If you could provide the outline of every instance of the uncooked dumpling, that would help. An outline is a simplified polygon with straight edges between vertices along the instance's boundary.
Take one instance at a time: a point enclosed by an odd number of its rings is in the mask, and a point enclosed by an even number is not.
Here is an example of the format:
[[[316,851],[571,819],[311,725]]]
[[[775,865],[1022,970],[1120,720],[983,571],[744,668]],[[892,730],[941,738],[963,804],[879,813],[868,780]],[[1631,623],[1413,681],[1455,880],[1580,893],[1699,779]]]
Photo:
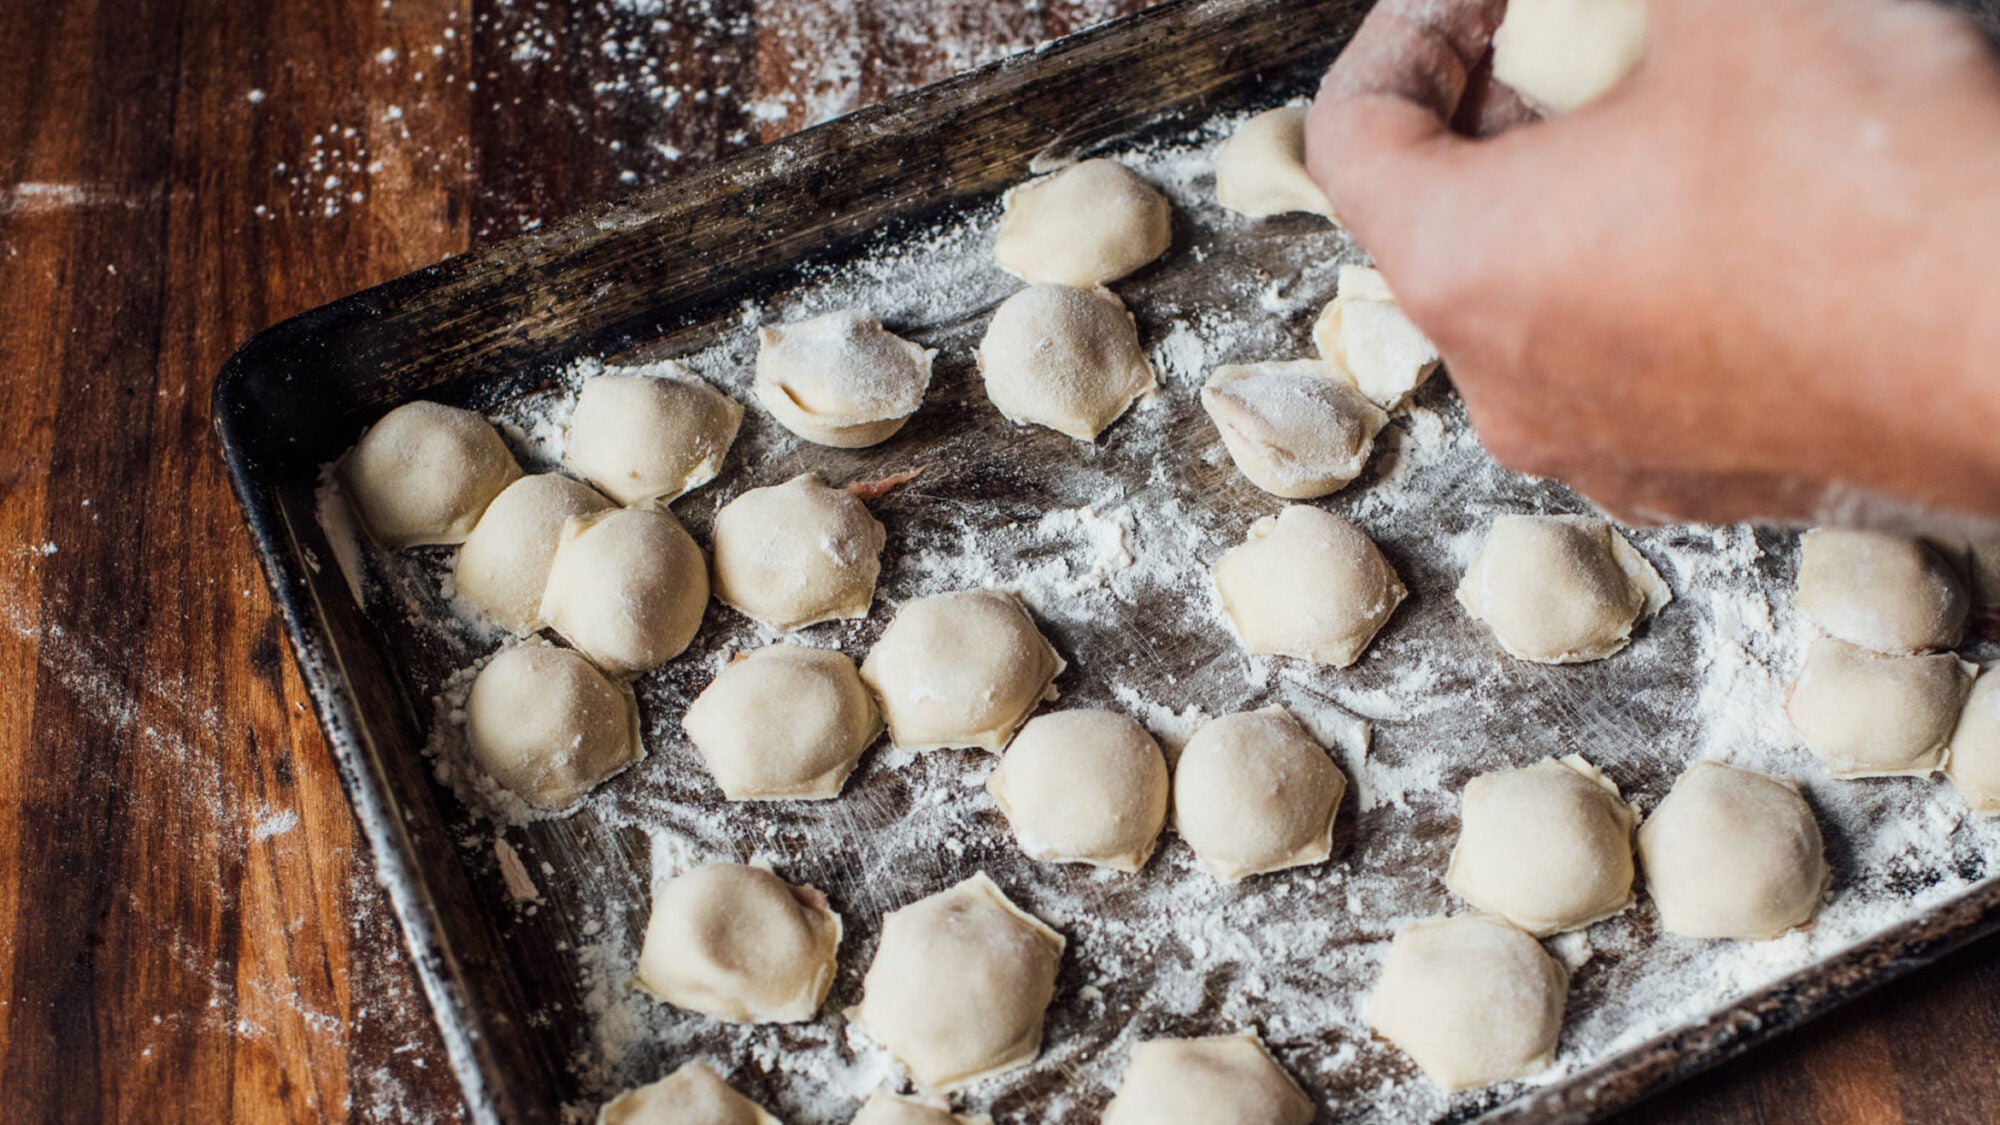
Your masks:
[[[999,267],[1031,283],[1051,282],[1084,287],[1101,285],[1125,276],[1163,254],[1171,241],[1169,203],[1157,189],[1123,165],[1102,158],[1086,160],[1056,173],[1031,180],[1006,193],[994,254]]]
[[[1426,381],[1439,365],[1439,352],[1403,312],[1379,271],[1366,267],[1343,264],[1339,271],[1335,296],[1316,321],[1311,332],[1322,359],[1347,375],[1364,395],[1385,409],[1395,409]]]
[[[1969,575],[1969,600],[1972,607],[1984,611],[1990,611],[2000,608],[2000,542],[1976,542],[1968,545],[1967,558]]]
[[[1891,657],[1824,636],[1813,640],[1787,704],[1787,712],[1800,736],[1838,778],[1928,774],[1939,768],[1971,682],[1973,668],[1950,653]]]
[[[1322,362],[1307,360],[1219,366],[1200,391],[1202,405],[1215,423],[1236,467],[1258,488],[1286,499],[1310,499],[1335,492],[1359,476],[1372,452],[1375,437],[1387,421],[1387,415],[1352,386],[1343,375]]]
[[[566,524],[549,573],[540,616],[563,637],[608,672],[642,672],[657,667],[683,652],[698,630],[708,596],[707,568],[700,550],[674,517],[662,510],[620,509],[572,519]]]
[[[1829,636],[1875,651],[1900,655],[1955,647],[1962,637],[1968,599],[1961,582],[1935,550],[1919,540],[1881,532],[1823,528],[1808,531],[1802,541],[1794,605]]]
[[[432,402],[410,402],[389,412],[368,429],[339,465],[339,474],[369,533],[387,547],[458,543],[467,537],[492,499],[522,474],[518,465],[495,429],[478,414]]]
[[[1644,56],[1646,39],[1646,0],[1509,0],[1503,21],[1493,37],[1493,77],[1516,91],[1526,103],[1549,115],[1567,113],[1593,100],[1618,83]]]
[[[815,474],[807,472],[781,485],[746,490],[716,514],[712,532],[714,595],[720,601],[773,628],[787,631],[828,620],[865,617],[872,601],[886,533],[861,500],[846,490],[830,488]]]
[[[945,1091],[1027,1063],[1040,1051],[1044,1014],[1052,996],[1065,939],[1038,919],[1019,908],[982,872],[948,889],[890,913],[883,921],[880,944],[863,983],[863,1000],[851,1015],[925,1087]]]
[[[1210,872],[1225,880],[1324,861],[1330,855],[1333,826],[1347,780],[1324,749],[1287,710],[1276,706],[1219,717],[1202,726],[1185,746],[1174,769],[1175,828]]]
[[[860,675],[879,699],[893,743],[910,751],[969,746],[998,752],[1039,702],[1055,697],[1052,682],[1065,666],[1014,595],[998,590],[971,590],[919,598],[902,606],[861,665]]]
[[[1395,934],[1367,1010],[1370,1026],[1411,1057],[1433,1083],[1449,1092],[1533,1075],[1552,1065],[1560,1032],[1568,982],[1566,972],[1534,938],[1499,919],[1481,915],[1431,918],[1407,925]]]
[[[743,407],[679,364],[668,363],[663,376],[604,374],[583,383],[565,433],[563,457],[565,465],[621,504],[629,506],[668,502],[716,477],[738,430]]]
[[[577,652],[536,641],[502,649],[476,676],[466,702],[467,737],[474,758],[489,776],[520,799],[545,810],[568,808],[600,782],[644,757],[636,705],[629,689],[611,681]]]
[[[1673,596],[1649,562],[1604,521],[1588,517],[1502,515],[1495,522],[1457,589],[1457,598],[1475,618],[1487,624],[1503,648],[1515,657],[1540,663],[1563,664],[1603,659],[1625,648],[1636,623],[1662,608]]]
[[[1251,525],[1245,543],[1232,550],[1213,566],[1212,574],[1222,606],[1247,652],[1289,656],[1338,667],[1353,665],[1407,594],[1397,574],[1367,535],[1348,522],[1318,508],[1294,504]]]
[[[1946,772],[1951,781],[1974,809],[1986,813],[2000,813],[2000,677],[1989,669],[1978,678],[1968,696],[1952,739]]]
[[[1165,821],[1169,797],[1169,770],[1159,746],[1145,730],[1126,715],[1100,710],[1074,710],[1041,715],[1023,726],[987,783],[1024,852],[1034,859],[1055,862],[1085,862],[1130,873],[1144,867]]]
[[[1475,906],[1537,936],[1581,928],[1624,909],[1633,902],[1634,857],[1632,836],[1638,817],[1610,780],[1579,755],[1560,759],[1550,758],[1524,768],[1497,771],[1474,777],[1464,788],[1460,833],[1446,875],[1447,886]]]
[[[880,1090],[872,1095],[853,1119],[849,1125],[992,1125],[985,1117],[969,1118],[955,1115],[941,1105],[927,1101],[899,1096],[886,1090]]]
[[[1140,345],[1134,321],[1121,302],[1107,290],[1038,283],[1013,295],[999,305],[976,354],[989,399],[1015,424],[1040,424],[1082,441],[1092,441],[1139,397],[1156,387],[1155,374]]]
[[[527,635],[541,627],[540,606],[554,554],[567,519],[609,509],[612,503],[585,484],[555,473],[526,476],[512,483],[492,501],[458,551],[452,580],[458,594],[516,635]]]
[[[1154,1039],[1134,1045],[1116,1095],[1102,1116],[1102,1125],[1309,1125],[1314,1117],[1314,1105],[1253,1035],[1228,1035],[1194,1039]]]
[[[1307,113],[1306,106],[1286,106],[1259,113],[1244,121],[1221,147],[1216,164],[1216,197],[1220,205],[1251,217],[1265,217],[1294,212],[1306,212],[1334,218],[1333,207],[1306,169],[1304,136]]]
[[[833,982],[843,925],[819,890],[792,886],[762,867],[720,862],[694,868],[657,886],[634,982],[665,1003],[733,1023],[791,1023],[813,1019]]]
[[[930,380],[935,352],[887,332],[876,315],[858,310],[841,310],[789,325],[760,329],[754,388],[761,402],[786,429],[810,442],[840,448],[875,446],[894,434],[921,405]]]
[[[724,668],[687,709],[682,726],[728,800],[828,799],[837,796],[860,756],[884,728],[876,705],[847,655],[834,651],[783,644],[761,648]]]
[[[650,1084],[625,1091],[601,1108],[597,1125],[781,1125],[777,1119],[727,1085],[702,1062],[688,1062],[667,1077]]]
[[[1638,833],[1638,849],[1648,888],[1666,931],[1694,938],[1771,939],[1811,920],[1830,881],[1820,831],[1810,808],[1791,780],[1704,760],[1684,773]]]

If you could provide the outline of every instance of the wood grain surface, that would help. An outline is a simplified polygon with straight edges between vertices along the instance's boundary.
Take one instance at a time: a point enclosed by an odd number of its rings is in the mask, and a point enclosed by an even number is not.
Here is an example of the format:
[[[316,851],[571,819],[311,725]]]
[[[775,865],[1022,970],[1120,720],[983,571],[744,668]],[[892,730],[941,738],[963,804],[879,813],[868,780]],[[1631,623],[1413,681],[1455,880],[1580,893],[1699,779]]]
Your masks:
[[[254,331],[287,315],[970,65],[1142,5],[1136,0],[514,0],[14,0],[0,5],[0,1092],[0,1121],[453,1121],[458,1094],[276,624],[213,446],[207,391],[224,358]],[[1989,941],[1630,1115],[1645,1122],[2000,1122],[2000,943]]]

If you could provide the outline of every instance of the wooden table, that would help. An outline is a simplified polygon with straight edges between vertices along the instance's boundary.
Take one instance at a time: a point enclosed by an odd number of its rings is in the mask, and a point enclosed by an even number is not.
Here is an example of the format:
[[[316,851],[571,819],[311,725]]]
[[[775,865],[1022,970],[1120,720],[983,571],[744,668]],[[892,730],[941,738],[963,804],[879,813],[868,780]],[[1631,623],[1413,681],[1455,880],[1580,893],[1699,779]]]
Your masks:
[[[1137,0],[586,0],[577,6],[524,0],[9,0],[0,6],[0,872],[0,1118],[86,1121],[451,1120],[460,1114],[454,1084],[293,667],[221,472],[208,420],[209,381],[236,344],[277,319],[845,110],[1140,5]],[[2000,1122],[2000,945],[1991,941],[1633,1115],[1647,1121]]]

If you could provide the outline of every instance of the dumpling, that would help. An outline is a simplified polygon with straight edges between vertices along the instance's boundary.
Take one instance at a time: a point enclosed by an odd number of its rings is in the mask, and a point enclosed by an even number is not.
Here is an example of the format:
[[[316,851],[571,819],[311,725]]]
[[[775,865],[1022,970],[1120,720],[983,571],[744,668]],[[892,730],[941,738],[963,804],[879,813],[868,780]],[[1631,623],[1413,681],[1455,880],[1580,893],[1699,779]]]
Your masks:
[[[1009,297],[996,309],[976,356],[988,397],[1005,417],[1017,424],[1040,424],[1081,441],[1092,441],[1137,399],[1157,386],[1154,370],[1141,347],[1133,318],[1112,293],[1057,284],[1036,284]]]
[[[1246,652],[1283,655],[1344,668],[1355,663],[1407,594],[1395,571],[1367,535],[1340,517],[1311,506],[1292,505],[1251,525],[1245,543],[1231,550],[1211,570],[1220,601]]]
[[[1321,862],[1329,857],[1335,819],[1347,780],[1324,749],[1286,709],[1274,706],[1256,711],[1227,715],[1209,721],[1187,742],[1176,764],[1173,783],[1176,830],[1206,868],[1219,879],[1234,881],[1256,874]]]
[[[604,374],[583,382],[565,432],[563,463],[620,504],[631,506],[668,502],[714,478],[736,436],[743,407],[679,364],[667,363],[665,375]]]
[[[549,573],[540,616],[566,640],[608,672],[635,673],[655,668],[683,652],[698,631],[708,596],[707,568],[700,550],[674,517],[662,510],[620,509],[572,519],[566,524]]]
[[[1143,178],[1115,161],[1100,158],[1083,161],[1061,171],[1020,184],[1006,194],[995,247],[995,261],[1003,269],[1031,283],[1051,282],[1083,287],[1101,285],[1130,274],[1166,252],[1171,241],[1170,206],[1166,198]]]
[[[878,444],[897,432],[922,404],[937,353],[887,332],[876,315],[858,310],[840,310],[789,325],[760,329],[754,387],[761,402],[786,429],[810,442],[838,448],[859,448]]]
[[[1989,612],[2000,608],[2000,542],[1991,541],[1968,544],[1967,558],[1970,581],[1968,585],[1969,601],[1972,608]]]
[[[650,1084],[625,1091],[599,1109],[598,1125],[780,1125],[777,1119],[727,1085],[702,1062],[688,1062],[667,1077]]]
[[[1019,908],[982,872],[952,887],[888,914],[883,922],[880,944],[863,982],[863,1000],[852,1016],[924,1086],[943,1092],[1028,1063],[1040,1050],[1044,1014],[1052,996],[1065,939],[1038,919]]]
[[[577,652],[536,641],[501,649],[474,678],[465,709],[469,747],[475,760],[492,779],[525,802],[549,811],[574,805],[592,788],[644,756],[635,701],[629,689],[610,680]]]
[[[1475,906],[1537,936],[1578,929],[1623,910],[1633,902],[1634,857],[1632,836],[1638,817],[1610,780],[1579,755],[1548,759],[1527,767],[1493,772],[1474,777],[1464,788],[1459,836],[1446,874],[1446,886]]]
[[[1604,521],[1584,516],[1503,515],[1497,518],[1457,589],[1457,597],[1474,618],[1487,624],[1503,648],[1515,657],[1540,663],[1563,664],[1603,659],[1625,648],[1638,621],[1660,610],[1673,596],[1649,562]]]
[[[370,427],[339,464],[338,474],[371,536],[388,547],[459,543],[470,533],[492,499],[522,474],[520,468],[495,429],[477,413],[420,400],[395,408]]]
[[[1380,273],[1369,267],[1341,265],[1334,300],[1324,309],[1311,332],[1322,359],[1347,375],[1364,395],[1386,409],[1394,409],[1425,383],[1441,361],[1438,350],[1404,314]]]
[[[833,982],[842,923],[818,890],[790,885],[766,869],[732,862],[698,866],[657,886],[634,982],[662,1002],[732,1023],[794,1023],[813,1019]]]
[[[1966,590],[1939,554],[1920,540],[1879,532],[1820,527],[1806,533],[1802,541],[1794,605],[1822,631],[1835,638],[1879,652],[1901,655],[1956,647],[1961,639],[1969,605]]]
[[[816,474],[806,472],[780,485],[747,490],[717,512],[712,531],[714,590],[716,599],[777,630],[791,630],[830,620],[859,618],[867,615],[880,569],[879,555],[886,542],[886,531],[855,494],[827,486]]]
[[[682,726],[728,800],[828,799],[837,796],[862,753],[884,729],[877,707],[848,656],[835,651],[780,644],[759,649],[724,668],[686,710]]]
[[[1952,783],[1975,810],[1986,813],[2000,813],[2000,676],[1989,671],[1980,676],[1969,693],[1952,739],[1946,772]]]
[[[1145,866],[1165,821],[1169,798],[1169,775],[1165,759],[1155,740],[1130,717],[1106,710],[1073,710],[1042,715],[1029,721],[1008,747],[1000,765],[986,783],[1007,819],[1022,850],[1034,859],[1053,862],[1083,862],[1132,873]]]
[[[1221,366],[1211,375],[1199,396],[1239,471],[1260,489],[1286,499],[1315,499],[1343,488],[1361,473],[1373,450],[1374,439],[1388,420],[1387,415],[1346,381],[1345,376],[1323,363],[1309,360]]]
[[[1638,832],[1638,850],[1649,890],[1667,932],[1695,938],[1771,939],[1811,920],[1830,881],[1820,831],[1810,808],[1791,780],[1706,760],[1689,767]]]
[[[1553,1065],[1568,988],[1567,973],[1534,938],[1494,917],[1466,915],[1431,918],[1408,925],[1396,932],[1368,1007],[1369,1025],[1412,1058],[1433,1084],[1451,1092],[1529,1076]]]
[[[1893,656],[1876,653],[1824,636],[1813,640],[1787,704],[1787,713],[1800,736],[1838,778],[1928,774],[1939,768],[1972,681],[1973,668],[1950,653],[1914,656]]]
[[[1306,106],[1284,106],[1254,115],[1242,123],[1219,150],[1215,172],[1217,201],[1223,206],[1251,217],[1265,217],[1294,212],[1307,212],[1335,219],[1332,205],[1304,166]]]
[[[585,484],[553,472],[520,478],[495,497],[458,551],[452,579],[458,594],[511,632],[524,636],[541,628],[540,607],[553,557],[568,519],[606,510],[613,505]]]
[[[879,1090],[868,1099],[849,1125],[992,1125],[987,1118],[968,1118],[952,1114],[948,1109],[930,1102],[900,1096],[885,1090]]]
[[[1493,37],[1493,77],[1513,89],[1525,102],[1548,115],[1567,113],[1593,100],[1618,83],[1644,56],[1646,37],[1646,0],[1510,0],[1503,21]]]
[[[1314,1105],[1253,1035],[1228,1035],[1194,1039],[1154,1039],[1134,1045],[1116,1095],[1103,1114],[1102,1125],[1310,1125],[1314,1117]]]
[[[860,667],[860,676],[878,698],[894,745],[911,751],[973,746],[997,753],[1040,701],[1054,698],[1053,680],[1066,666],[1013,594],[995,590],[970,590],[918,598],[900,608]]]

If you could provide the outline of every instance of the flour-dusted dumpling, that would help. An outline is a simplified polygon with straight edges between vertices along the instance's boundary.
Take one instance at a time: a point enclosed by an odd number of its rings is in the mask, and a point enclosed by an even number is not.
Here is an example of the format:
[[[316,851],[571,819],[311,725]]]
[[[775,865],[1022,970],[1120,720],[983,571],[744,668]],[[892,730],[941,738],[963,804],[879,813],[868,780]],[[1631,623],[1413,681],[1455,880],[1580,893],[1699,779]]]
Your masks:
[[[577,652],[536,641],[501,649],[475,677],[465,708],[469,747],[475,760],[491,778],[523,801],[543,809],[564,809],[577,802],[593,787],[644,756],[635,701],[628,687],[613,682]]]
[[[1621,798],[1615,784],[1579,755],[1546,759],[1531,766],[1482,774],[1467,783],[1463,797],[1460,833],[1445,876],[1447,886],[1475,906],[1538,936],[1579,928],[1623,910],[1633,902],[1635,810]]]
[[[1014,595],[998,590],[969,590],[915,599],[900,608],[862,664],[859,672],[881,704],[892,741],[900,748],[914,750],[972,747],[998,752],[1039,702],[1056,697],[1052,682],[1066,666]]]
[[[1797,733],[1837,777],[1849,778],[1927,774],[1939,769],[1970,685],[1975,668],[1949,653],[1899,657],[1881,654],[1823,636],[1812,641],[1787,703],[1787,712]]]
[[[953,1114],[941,1103],[900,1096],[886,1090],[879,1090],[871,1096],[849,1125],[991,1125],[990,1119],[983,1117],[971,1118]]]
[[[1165,253],[1171,241],[1170,206],[1165,196],[1135,172],[1111,160],[1095,158],[1017,186],[1006,194],[994,254],[999,267],[1031,283],[1051,282],[1084,287],[1102,285],[1131,273]]]
[[[1311,506],[1292,505],[1251,525],[1245,543],[1231,550],[1211,570],[1222,606],[1247,652],[1289,656],[1344,668],[1355,663],[1407,593],[1395,571],[1367,535],[1340,517]]]
[[[1220,205],[1251,217],[1264,217],[1301,211],[1334,219],[1332,204],[1304,167],[1306,106],[1286,106],[1259,113],[1244,121],[1221,147],[1216,164],[1216,197]]]
[[[1593,100],[1618,83],[1642,59],[1646,40],[1646,0],[1509,0],[1503,21],[1493,37],[1493,77],[1513,89],[1526,103],[1547,114],[1567,113]]]
[[[1969,602],[1972,608],[1988,612],[2000,608],[2000,542],[1976,542],[1968,545],[1967,553]]]
[[[702,1062],[688,1062],[667,1077],[650,1084],[625,1091],[601,1108],[597,1125],[781,1125],[777,1119],[731,1088]]]
[[[522,472],[493,425],[473,412],[430,402],[410,402],[389,412],[368,429],[340,463],[337,471],[369,534],[387,547],[460,543],[472,530],[490,502]]]
[[[587,485],[554,472],[522,477],[495,497],[458,551],[452,579],[459,595],[516,635],[527,635],[541,627],[540,606],[551,564],[568,519],[606,510],[613,504]]]
[[[1899,654],[1954,648],[1961,640],[1969,603],[1964,587],[1943,558],[1923,541],[1882,532],[1820,527],[1806,533],[1802,541],[1794,604],[1822,631],[1835,638],[1879,652]]]
[[[1350,384],[1344,376],[1324,363],[1307,360],[1219,366],[1199,393],[1202,405],[1215,423],[1236,467],[1258,488],[1286,499],[1309,499],[1335,492],[1359,476],[1372,452],[1375,437],[1388,420],[1385,413]]]
[[[1830,881],[1817,821],[1795,784],[1788,779],[1704,760],[1690,766],[1638,832],[1638,849],[1648,888],[1666,931],[1694,938],[1771,939],[1811,920]]]
[[[982,872],[950,888],[892,912],[883,920],[881,941],[863,983],[863,1000],[851,1015],[925,1087],[945,1091],[1027,1063],[1040,1051],[1044,1013],[1050,1003],[1065,939],[1034,916],[1019,908]]]
[[[1308,1125],[1314,1118],[1313,1104],[1266,1050],[1256,1035],[1226,1035],[1194,1039],[1154,1039],[1134,1045],[1116,1095],[1102,1116],[1102,1125]]]
[[[1540,663],[1563,664],[1603,659],[1625,648],[1636,623],[1660,610],[1673,596],[1650,563],[1606,522],[1586,516],[1498,516],[1457,590],[1457,597],[1474,618],[1487,624],[1502,647],[1515,657]]]
[[[979,346],[977,358],[988,397],[1005,417],[1018,424],[1040,424],[1082,441],[1092,441],[1137,399],[1157,386],[1154,371],[1139,343],[1135,322],[1120,300],[1106,290],[1038,283],[1013,295],[999,305]]]
[[[725,667],[687,709],[682,726],[728,800],[828,799],[837,796],[860,756],[884,728],[877,706],[847,656],[835,651],[780,644],[759,649]]]
[[[1010,823],[1020,848],[1034,859],[1055,862],[1083,862],[1127,872],[1136,872],[1147,863],[1166,818],[1169,798],[1169,774],[1164,756],[1155,740],[1130,717],[1105,710],[1073,710],[1042,715],[1028,722],[1012,742],[986,785]]]
[[[563,463],[621,504],[629,506],[668,502],[714,478],[736,436],[743,407],[678,363],[667,363],[664,375],[604,374],[584,381],[564,435]]]
[[[1952,738],[1946,772],[1953,784],[1976,811],[2000,814],[2000,677],[1990,668],[1980,675],[1969,693]]]
[[[1321,862],[1330,856],[1334,822],[1346,785],[1345,776],[1323,748],[1286,709],[1276,706],[1229,715],[1210,720],[1186,743],[1175,767],[1173,785],[1176,830],[1212,874],[1228,882],[1250,875]]]
[[[754,388],[761,402],[784,427],[807,441],[838,448],[859,448],[878,444],[893,435],[921,405],[930,381],[935,352],[887,332],[876,315],[858,310],[841,310],[789,325],[760,329]]]
[[[1387,410],[1396,408],[1429,378],[1440,362],[1438,350],[1404,314],[1379,272],[1369,267],[1342,265],[1339,271],[1335,296],[1316,321],[1311,332],[1322,359],[1346,374],[1363,394]]]
[[[791,885],[763,867],[731,863],[698,866],[657,886],[634,982],[662,1002],[733,1023],[790,1023],[813,1019],[834,979],[842,923],[821,892]]]
[[[1412,1058],[1434,1084],[1450,1092],[1532,1075],[1552,1065],[1560,1032],[1568,984],[1566,971],[1529,935],[1499,919],[1481,915],[1431,918],[1408,925],[1396,932],[1368,1007],[1369,1025]]]
[[[699,628],[708,595],[707,567],[700,550],[674,517],[662,510],[620,509],[570,519],[565,527],[548,576],[540,616],[559,634],[603,668],[614,673],[642,672],[659,666],[684,651]]]
[[[716,514],[712,534],[714,595],[720,601],[773,628],[787,631],[830,620],[865,617],[872,601],[887,533],[861,500],[847,490],[829,487],[815,474],[807,472],[780,485],[746,490]]]

